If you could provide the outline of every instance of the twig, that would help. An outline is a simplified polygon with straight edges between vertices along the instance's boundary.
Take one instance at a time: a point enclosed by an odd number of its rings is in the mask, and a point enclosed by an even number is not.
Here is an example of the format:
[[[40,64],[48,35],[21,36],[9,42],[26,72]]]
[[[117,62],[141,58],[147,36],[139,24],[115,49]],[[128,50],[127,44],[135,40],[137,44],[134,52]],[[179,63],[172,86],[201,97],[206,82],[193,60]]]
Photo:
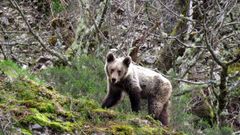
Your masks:
[[[186,17],[179,15],[170,9],[163,3],[161,2],[163,1],[159,0],[157,1],[166,9],[170,12],[177,17],[187,20],[193,22],[197,22],[195,20],[191,19],[190,19],[187,17]]]
[[[0,45],[9,46],[23,45],[37,45],[36,41],[34,44],[34,42],[30,44],[28,43],[12,42],[0,42]]]
[[[204,24],[204,31],[205,35],[204,33],[205,37],[206,45],[208,50],[215,61],[216,63],[222,67],[225,67],[224,63],[221,61],[220,62],[220,58],[219,60],[213,50],[213,48],[212,48],[208,39],[208,33],[206,24]]]
[[[232,25],[237,25],[235,24],[239,25],[240,23],[240,22],[231,22],[227,23],[221,27],[226,27]]]
[[[238,54],[235,59],[234,59],[231,61],[225,64],[228,66],[233,64],[239,61],[240,59],[240,54]]]
[[[0,45],[0,49],[2,53],[5,60],[7,59],[7,57],[1,44]]]
[[[187,90],[180,93],[178,93],[172,96],[176,97],[184,95],[189,93],[193,91],[192,88],[191,90]]]
[[[112,42],[108,40],[106,36],[105,38],[105,36],[101,30],[98,28],[100,28],[97,24],[95,20],[93,18],[91,14],[91,11],[89,9],[85,9],[89,12],[90,19],[93,23],[94,29],[95,27],[96,32],[100,33],[104,39],[110,43]],[[97,33],[96,34],[97,36]]]
[[[55,56],[60,59],[63,63],[63,64],[67,65],[71,65],[68,61],[66,57],[64,55],[57,52],[48,48],[46,44],[44,42],[42,38],[34,32],[27,20],[19,6],[15,0],[9,0],[9,2],[13,5],[11,6],[15,7],[18,12],[19,12],[27,26],[29,31],[33,36],[40,44],[45,50],[54,56]]]
[[[197,46],[189,45],[185,43],[175,36],[170,36],[166,38],[173,39],[174,39],[180,43],[183,47],[190,48],[206,48],[203,46]]]
[[[28,31],[0,31],[0,33],[23,33]]]
[[[137,55],[140,45],[140,43],[144,43],[143,42],[150,34],[152,32],[157,29],[160,24],[160,22],[156,22],[152,27],[145,31],[144,32],[141,37],[140,37],[133,41],[131,46],[134,47],[133,50],[129,53],[131,54],[129,54],[134,62],[137,62]]]
[[[239,35],[240,31],[236,31],[235,33],[235,31],[227,35],[225,35],[220,39],[218,41],[214,42],[214,44],[218,44],[220,42],[225,40],[226,39],[236,35]]]
[[[102,24],[104,21],[105,16],[108,8],[108,1],[110,0],[106,0],[105,3],[104,8],[102,12],[101,18],[98,26],[98,29],[101,29]]]
[[[200,52],[195,55],[197,56],[194,56],[193,60],[195,61],[193,62],[189,65],[187,65],[188,67],[182,75],[181,78],[184,78],[192,67],[196,64],[203,54],[204,51],[200,51]]]
[[[213,84],[217,83],[212,80],[209,80],[205,82],[202,81],[196,82],[189,80],[177,78],[173,78],[167,75],[166,75],[155,69],[153,70],[159,73],[163,76],[167,78],[172,78],[173,80],[182,82],[191,84],[196,85],[212,84]]]
[[[196,85],[201,85],[213,83],[211,81],[205,82],[201,82],[203,81],[196,82],[188,80],[182,79],[174,78],[174,80],[182,82],[191,84]]]
[[[6,31],[1,24],[1,28],[3,35],[4,33],[4,41],[8,39],[8,37],[6,33]],[[6,54],[2,45],[0,43],[0,50],[1,50],[5,60],[8,58]]]

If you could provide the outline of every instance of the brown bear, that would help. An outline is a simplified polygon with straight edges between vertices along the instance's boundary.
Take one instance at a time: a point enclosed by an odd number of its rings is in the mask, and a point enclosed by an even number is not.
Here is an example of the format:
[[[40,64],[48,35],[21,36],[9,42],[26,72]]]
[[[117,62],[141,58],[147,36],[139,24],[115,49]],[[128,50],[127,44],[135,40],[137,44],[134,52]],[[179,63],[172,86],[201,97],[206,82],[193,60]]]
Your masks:
[[[107,78],[108,92],[102,104],[102,108],[107,108],[111,107],[116,104],[122,97],[124,92],[128,94],[130,99],[132,111],[137,112],[140,110],[140,99],[143,98],[148,100],[148,112],[156,119],[160,120],[163,125],[168,125],[168,107],[169,101],[172,91],[172,86],[169,80],[164,77],[160,74],[147,68],[142,67],[137,65],[133,63],[130,56],[125,57],[117,58],[112,53],[108,53],[106,59],[105,70]]]

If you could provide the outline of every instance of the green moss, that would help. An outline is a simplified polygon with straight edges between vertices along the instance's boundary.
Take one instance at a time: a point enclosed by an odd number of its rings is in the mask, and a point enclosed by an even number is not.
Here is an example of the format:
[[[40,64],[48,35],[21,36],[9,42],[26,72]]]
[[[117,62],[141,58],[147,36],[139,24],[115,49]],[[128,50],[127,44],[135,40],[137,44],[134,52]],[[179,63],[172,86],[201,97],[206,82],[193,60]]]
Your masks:
[[[30,109],[30,110],[32,114],[31,114],[28,116],[23,120],[21,121],[24,123],[30,123],[34,124],[36,123],[42,126],[47,126],[52,128],[58,131],[64,131],[71,132],[73,130],[75,123],[69,122],[63,122],[63,121],[58,119],[58,120],[53,116],[52,118],[51,115],[52,116],[51,114],[47,113],[40,113],[37,109],[33,108]],[[53,119],[53,120],[50,120],[49,117],[50,117]],[[54,120],[53,118],[55,118],[55,120]]]
[[[20,132],[22,133],[20,134],[27,135],[32,135],[31,131],[30,131],[27,129],[22,128]]]
[[[43,103],[39,103],[37,107],[37,108],[40,112],[44,112],[53,113],[55,112],[55,106],[54,108],[53,103],[49,102],[45,103],[44,101]]]
[[[240,61],[239,63],[235,63],[229,66],[228,71],[228,73],[232,74],[233,73],[238,72],[236,71],[240,71]],[[240,77],[238,77],[238,80],[240,80]]]
[[[91,111],[91,115],[92,113],[93,117],[98,117],[103,118],[106,119],[104,118],[108,119],[112,119],[117,117],[118,113],[112,110],[108,110],[99,108],[98,109],[94,109]]]
[[[23,122],[26,123],[24,122],[29,123],[37,123],[42,126],[48,126],[50,122],[50,121],[47,116],[42,113],[40,113],[37,109],[33,108],[31,108],[30,111],[32,114],[31,114],[24,119]]]
[[[149,127],[145,126],[140,128],[139,127],[136,131],[136,134],[141,134],[154,135],[152,134],[156,133],[156,129],[154,128]]]
[[[38,111],[48,113],[53,113],[55,112],[55,108],[54,104],[50,101],[46,100],[45,101],[33,100],[21,100],[17,102],[20,104],[18,105],[22,105],[27,107],[28,108],[36,108]]]
[[[131,135],[135,132],[133,132],[134,130],[132,126],[130,125],[116,125],[112,126],[112,133],[115,135]]]
[[[50,122],[48,126],[52,128],[57,129],[59,131],[64,131],[71,132],[73,127],[74,127],[74,124],[73,124],[69,122]]]

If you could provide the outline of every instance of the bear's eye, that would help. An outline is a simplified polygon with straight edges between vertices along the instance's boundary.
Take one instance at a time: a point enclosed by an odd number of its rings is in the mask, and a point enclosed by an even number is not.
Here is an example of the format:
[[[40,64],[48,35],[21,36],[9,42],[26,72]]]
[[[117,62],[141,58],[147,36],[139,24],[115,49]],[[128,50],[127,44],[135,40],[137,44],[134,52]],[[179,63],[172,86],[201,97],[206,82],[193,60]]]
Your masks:
[[[114,71],[114,69],[111,69],[111,73],[115,72]]]
[[[121,73],[121,71],[119,69],[118,72],[119,76]]]

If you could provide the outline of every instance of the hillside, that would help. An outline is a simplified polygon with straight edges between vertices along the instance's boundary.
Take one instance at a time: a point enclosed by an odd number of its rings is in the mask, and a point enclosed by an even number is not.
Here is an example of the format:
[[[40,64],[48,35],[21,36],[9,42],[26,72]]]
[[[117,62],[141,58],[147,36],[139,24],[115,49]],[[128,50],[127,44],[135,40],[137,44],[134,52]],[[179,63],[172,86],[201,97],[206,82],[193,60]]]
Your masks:
[[[1,77],[0,75],[0,121],[1,125],[0,134],[24,134],[28,135],[33,134],[95,134],[99,135],[108,134],[119,134],[123,135],[140,134],[172,134],[182,134],[172,131],[172,129],[162,127],[158,121],[156,121],[149,116],[143,115],[138,115],[131,113],[121,113],[116,111],[101,109],[96,101],[87,98],[83,96],[78,98],[74,98],[70,96],[65,96],[58,93],[55,89],[50,86],[45,85],[45,83],[34,76],[29,74],[28,71],[20,69],[14,63],[7,61],[2,61],[0,64]]]

